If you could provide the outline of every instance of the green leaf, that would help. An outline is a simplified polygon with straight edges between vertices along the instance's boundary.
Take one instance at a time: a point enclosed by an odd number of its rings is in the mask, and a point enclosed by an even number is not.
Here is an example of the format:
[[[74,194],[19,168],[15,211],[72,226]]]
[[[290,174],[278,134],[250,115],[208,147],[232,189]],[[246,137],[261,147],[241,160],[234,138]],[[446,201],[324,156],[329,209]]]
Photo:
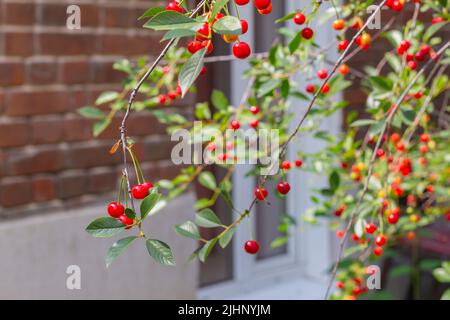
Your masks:
[[[440,260],[430,259],[423,259],[425,260],[420,261],[419,266],[420,270],[425,271],[429,271],[434,269],[440,266],[441,262]]]
[[[284,236],[280,237],[279,237],[273,240],[270,245],[271,248],[274,249],[284,246],[288,242],[288,238]]]
[[[412,270],[411,266],[407,265],[400,265],[394,268],[393,268],[389,275],[389,276],[393,278],[402,276],[409,275],[412,271]]]
[[[298,12],[293,12],[283,17],[276,20],[275,22],[278,23],[284,22],[289,20],[293,18],[297,13]]]
[[[450,288],[446,290],[443,294],[441,298],[441,300],[450,300]]]
[[[330,176],[329,179],[329,184],[332,191],[336,191],[338,188],[340,184],[340,177],[337,171],[333,171]]]
[[[423,36],[423,42],[426,43],[428,42],[430,38],[444,26],[447,22],[446,21],[431,25],[425,32]]]
[[[369,77],[369,80],[372,85],[377,89],[381,91],[391,91],[393,87],[393,81],[388,78],[381,76],[371,76],[373,77]]]
[[[219,110],[225,110],[228,108],[229,104],[229,102],[224,93],[218,90],[214,89],[211,96],[211,101],[214,107],[218,109]]]
[[[198,180],[201,185],[211,190],[215,190],[217,187],[215,176],[210,172],[206,171],[204,171],[199,175]]]
[[[298,32],[294,38],[289,42],[288,47],[291,54],[295,52],[298,48],[301,42],[303,37],[302,38],[301,32]]]
[[[102,119],[106,116],[105,115],[102,111],[97,108],[89,106],[86,106],[79,109],[78,108],[78,113],[82,116],[86,118],[95,119]]]
[[[205,262],[210,253],[217,241],[217,238],[214,238],[206,243],[200,250],[198,253],[198,256],[201,262]]]
[[[111,119],[108,117],[109,118],[105,118],[97,122],[93,125],[93,135],[96,137],[100,135],[111,123]]]
[[[371,119],[359,119],[361,120],[357,120],[350,125],[352,127],[366,126],[378,123],[378,121]]]
[[[258,91],[257,97],[262,97],[267,94],[271,92],[280,86],[281,81],[280,79],[276,79],[274,80],[270,80],[262,84]]]
[[[181,88],[183,97],[188,91],[199,75],[201,70],[203,66],[203,61],[206,51],[206,47],[194,53],[191,57],[183,66],[180,72],[179,77],[179,84]]]
[[[238,35],[242,34],[242,29],[240,21],[237,17],[233,16],[226,16],[214,22],[213,28],[214,32],[215,32],[222,35],[224,34],[229,35]]]
[[[196,225],[191,221],[188,221],[180,225],[176,225],[175,228],[176,232],[181,235],[195,240],[200,240],[201,238],[199,231]]]
[[[203,22],[195,20],[177,12],[172,10],[168,11],[163,11],[157,14],[142,27],[149,28],[155,30],[163,30],[186,29],[192,29],[201,26]]]
[[[165,11],[165,8],[161,7],[152,7],[154,8],[150,8],[141,15],[138,19],[150,18],[154,16],[163,11]]]
[[[101,93],[95,102],[96,105],[100,105],[111,102],[115,100],[119,97],[119,93],[114,91],[108,91]]]
[[[163,265],[174,266],[175,266],[175,261],[171,250],[169,246],[165,243],[159,240],[153,239],[149,239],[146,241],[146,245],[148,252],[153,259],[157,262]]]
[[[135,219],[136,215],[131,208],[126,208],[125,211],[125,215],[130,218],[133,219]]]
[[[217,0],[215,3],[211,14],[210,21],[211,22],[215,19],[216,15],[223,9],[226,4],[228,4],[229,0]]]
[[[443,268],[438,268],[433,271],[433,275],[439,282],[448,283],[450,282],[450,273],[448,272]]]
[[[162,36],[161,42],[167,40],[174,38],[190,37],[195,35],[198,33],[194,30],[188,29],[173,29],[175,30],[170,30],[164,34],[163,38]]]
[[[120,233],[126,227],[123,223],[116,219],[111,217],[102,217],[93,221],[86,227],[86,231],[93,236],[99,238],[106,238],[111,237]]]
[[[207,102],[203,102],[205,103],[197,103],[195,107],[195,114],[196,118],[201,120],[206,119],[211,119],[211,113]]]
[[[196,214],[195,221],[195,223],[199,226],[207,228],[211,228],[223,226],[220,220],[217,216],[211,209],[207,208],[206,208]]]
[[[222,236],[219,239],[219,244],[221,247],[222,248],[226,248],[232,239],[235,232],[235,228],[233,227],[224,232]]]
[[[144,220],[146,217],[151,211],[153,209],[160,199],[162,195],[160,194],[156,188],[152,188],[154,189],[151,189],[150,193],[141,203],[140,208],[141,216],[141,220]]]
[[[139,237],[135,236],[131,236],[119,240],[112,245],[109,249],[107,253],[105,261],[106,263],[106,267],[109,267],[114,260],[123,252],[124,252],[127,247],[136,239]]]

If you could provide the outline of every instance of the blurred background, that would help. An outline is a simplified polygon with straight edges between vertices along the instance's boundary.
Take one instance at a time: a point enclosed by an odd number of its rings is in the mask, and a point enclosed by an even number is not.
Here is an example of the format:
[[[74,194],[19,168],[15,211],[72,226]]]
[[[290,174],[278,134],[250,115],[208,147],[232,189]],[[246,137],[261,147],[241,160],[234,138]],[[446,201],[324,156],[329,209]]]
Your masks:
[[[278,235],[278,222],[286,212],[296,216],[310,206],[308,191],[325,183],[300,172],[289,173],[290,185],[306,191],[282,202],[273,201],[271,207],[258,207],[254,225],[262,249],[256,258],[243,254],[242,244],[249,236],[247,228],[238,231],[233,243],[225,250],[215,250],[205,264],[184,262],[197,245],[174,234],[173,226],[193,217],[195,196],[206,191],[198,188],[172,202],[149,226],[151,232],[158,232],[159,238],[171,245],[178,262],[175,268],[161,267],[150,261],[143,245],[136,244],[107,270],[104,265],[104,254],[113,241],[92,239],[83,229],[93,218],[106,214],[106,204],[113,199],[121,174],[121,154],[109,155],[108,150],[117,139],[120,115],[99,138],[92,137],[92,121],[77,115],[77,108],[92,104],[102,91],[120,90],[124,75],[112,69],[112,63],[123,58],[153,57],[161,51],[160,34],[141,28],[143,22],[136,19],[150,6],[166,6],[166,1],[132,0],[79,0],[75,3],[81,10],[81,30],[69,30],[66,26],[68,6],[74,1],[57,0],[0,0],[0,299],[66,298],[71,299],[89,298],[206,299],[321,299],[325,289],[328,269],[336,252],[334,235],[327,230],[327,220],[322,221],[316,226],[303,225],[289,239],[287,244],[275,250],[270,249],[270,244]],[[136,140],[136,149],[145,173],[152,181],[173,178],[179,170],[170,160],[171,142],[164,129],[149,112],[144,111],[131,115],[128,134]],[[182,100],[171,107],[186,114],[192,114],[193,100],[208,101],[213,87],[223,90],[233,103],[238,103],[247,83],[242,74],[248,63],[232,61],[207,65],[207,75],[199,80],[197,96]],[[274,26],[274,20],[302,6],[302,1],[275,1],[272,15],[263,17],[254,14],[253,8],[243,8],[241,16],[248,20],[250,27],[245,37],[255,52],[265,52],[277,36]],[[422,242],[418,254],[428,259],[450,259],[449,228],[443,224],[429,229],[430,236]],[[245,177],[246,167],[237,169],[234,179],[234,195],[237,205],[246,206],[255,182]],[[401,273],[398,277],[383,278],[383,287],[389,287],[395,299],[412,298],[409,276]],[[364,65],[377,64],[387,47],[387,42],[377,41],[371,50],[352,58],[351,66],[361,71]],[[437,298],[443,288],[432,279],[429,271],[424,270],[421,298]],[[365,95],[356,82],[343,96],[350,104],[348,110],[359,109],[365,102]],[[410,248],[404,247],[381,268],[392,269],[403,263],[409,264]],[[67,280],[71,275],[70,266],[79,266],[81,289],[68,289]],[[311,150],[321,145],[308,137],[288,151],[293,160],[298,148]],[[329,119],[323,126],[332,131],[344,130],[342,119],[346,114]],[[333,35],[319,27],[316,32],[316,40],[323,45],[333,40]],[[232,217],[220,201],[215,208],[225,223]],[[218,42],[213,55],[230,54],[230,46]],[[404,9],[401,14],[407,20],[413,12]],[[382,20],[389,21],[390,13],[382,12]],[[218,169],[213,169],[216,175],[224,174]],[[304,80],[298,79],[299,85],[304,87]],[[328,58],[337,59],[332,52]]]

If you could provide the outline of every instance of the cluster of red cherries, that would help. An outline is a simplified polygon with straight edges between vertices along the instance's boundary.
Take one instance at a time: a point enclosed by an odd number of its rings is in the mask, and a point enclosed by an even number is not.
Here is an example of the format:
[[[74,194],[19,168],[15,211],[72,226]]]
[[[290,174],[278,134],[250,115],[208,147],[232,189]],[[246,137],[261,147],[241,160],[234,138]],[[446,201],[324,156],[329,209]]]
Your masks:
[[[111,202],[107,207],[107,211],[110,216],[117,219],[127,226],[127,229],[131,228],[134,223],[134,219],[128,217],[125,213],[125,207],[119,202]],[[133,187],[131,191],[133,198],[138,199],[138,200],[143,199],[148,196],[150,190],[154,185],[150,182],[144,182],[146,183],[139,184]]]
[[[408,68],[415,71],[418,67],[420,62],[423,62],[427,60],[427,58],[436,59],[437,55],[435,51],[433,51],[431,47],[425,44],[420,46],[418,50],[414,53],[408,52],[411,46],[411,42],[407,40],[403,40],[397,49],[397,53],[404,58],[407,63]]]

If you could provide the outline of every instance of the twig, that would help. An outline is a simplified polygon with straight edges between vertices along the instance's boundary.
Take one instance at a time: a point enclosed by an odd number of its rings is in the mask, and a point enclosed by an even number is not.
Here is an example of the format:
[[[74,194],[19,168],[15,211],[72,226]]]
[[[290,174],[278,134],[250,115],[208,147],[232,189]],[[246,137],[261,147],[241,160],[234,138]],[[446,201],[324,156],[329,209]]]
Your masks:
[[[174,43],[176,38],[172,38],[167,44],[161,52],[154,62],[148,69],[131,92],[126,111],[121,123],[120,130],[120,139],[122,144],[123,150],[123,174],[126,179],[126,184],[128,191],[128,196],[130,200],[131,205],[131,209],[135,212],[134,201],[131,192],[131,184],[128,171],[127,148],[126,123],[131,112],[132,106],[141,87],[160,62],[163,59],[167,52]],[[196,15],[201,9],[203,5],[208,0],[202,0],[197,6],[194,10],[189,16],[192,17]]]
[[[415,76],[397,100],[394,106],[385,121],[381,131],[376,145],[373,151],[370,161],[367,176],[361,193],[355,206],[351,212],[349,217],[349,221],[347,225],[343,236],[339,246],[338,256],[333,268],[324,299],[327,299],[332,285],[336,276],[339,264],[341,260],[347,238],[356,217],[356,213],[367,191],[372,174],[376,157],[376,154],[380,147],[383,140],[381,137],[383,136],[388,126],[391,122],[396,111],[409,91],[433,60],[434,59],[429,59],[427,62]],[[440,56],[449,46],[450,42],[448,42],[441,47],[436,56]]]

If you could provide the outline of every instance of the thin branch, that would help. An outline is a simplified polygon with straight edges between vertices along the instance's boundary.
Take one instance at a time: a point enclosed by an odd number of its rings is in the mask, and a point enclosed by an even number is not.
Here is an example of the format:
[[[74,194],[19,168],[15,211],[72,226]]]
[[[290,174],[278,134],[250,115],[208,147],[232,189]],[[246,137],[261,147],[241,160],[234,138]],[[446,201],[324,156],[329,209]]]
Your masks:
[[[367,193],[369,184],[373,171],[376,158],[376,154],[380,147],[383,140],[381,138],[384,134],[388,126],[391,122],[395,113],[407,94],[427,68],[434,60],[430,58],[427,62],[415,76],[397,100],[394,106],[386,119],[379,135],[380,139],[379,138],[373,152],[370,161],[367,176],[361,193],[355,206],[351,212],[349,217],[349,221],[347,225],[343,236],[339,246],[338,256],[333,268],[326,292],[325,297],[326,300],[328,298],[332,285],[336,276],[339,264],[342,258],[343,253],[346,241],[348,237],[350,230],[353,225],[358,210],[366,193]],[[441,47],[436,56],[440,56],[449,46],[450,42],[448,42]]]

